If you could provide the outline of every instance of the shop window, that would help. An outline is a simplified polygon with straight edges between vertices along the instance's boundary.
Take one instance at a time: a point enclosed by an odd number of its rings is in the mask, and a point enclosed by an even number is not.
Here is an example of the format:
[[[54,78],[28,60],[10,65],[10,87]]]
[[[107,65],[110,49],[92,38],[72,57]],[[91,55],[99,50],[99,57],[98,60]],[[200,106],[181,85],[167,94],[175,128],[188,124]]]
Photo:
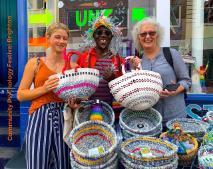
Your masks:
[[[28,0],[28,8],[29,10],[36,9],[44,9],[45,7],[45,0]]]
[[[181,6],[175,5],[176,6],[171,6],[170,11],[170,17],[171,27],[180,27],[181,25]]]
[[[213,23],[213,0],[206,0],[204,3],[204,22],[207,23]]]

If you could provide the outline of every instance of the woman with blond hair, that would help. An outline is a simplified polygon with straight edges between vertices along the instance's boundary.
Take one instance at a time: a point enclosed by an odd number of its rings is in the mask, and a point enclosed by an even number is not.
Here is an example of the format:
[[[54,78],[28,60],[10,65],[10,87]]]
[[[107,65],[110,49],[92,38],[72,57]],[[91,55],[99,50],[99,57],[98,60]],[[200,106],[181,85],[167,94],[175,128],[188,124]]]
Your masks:
[[[69,30],[66,25],[59,23],[54,23],[48,27],[46,35],[49,47],[49,49],[46,57],[36,58],[31,58],[26,65],[24,72],[18,91],[17,97],[19,101],[32,101],[29,111],[29,119],[26,134],[26,153],[27,169],[49,169],[52,161],[56,169],[70,169],[69,154],[69,149],[63,140],[63,113],[64,101],[59,98],[53,93],[53,89],[57,87],[59,80],[58,78],[48,78],[52,75],[61,72],[65,64],[63,53],[67,45],[69,37]],[[75,108],[78,106],[75,99],[70,99],[69,104],[71,108]],[[34,89],[30,89],[30,85],[34,84]],[[71,63],[72,67],[76,67],[74,63]]]

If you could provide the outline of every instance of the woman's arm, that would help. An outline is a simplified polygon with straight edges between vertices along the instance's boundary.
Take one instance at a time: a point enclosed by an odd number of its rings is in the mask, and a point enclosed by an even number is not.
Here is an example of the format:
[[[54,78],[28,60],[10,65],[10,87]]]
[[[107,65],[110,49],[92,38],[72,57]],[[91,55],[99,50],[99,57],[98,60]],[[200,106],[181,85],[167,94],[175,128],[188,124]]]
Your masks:
[[[189,76],[188,70],[186,64],[184,62],[182,57],[178,51],[174,49],[171,49],[172,56],[174,68],[175,74],[177,79],[177,83],[181,84],[180,85],[180,88],[178,88],[178,91],[181,92],[185,90],[188,91],[191,85],[191,78]]]
[[[30,88],[31,84],[32,85],[35,75],[36,70],[38,65],[37,64],[37,58],[33,58],[29,60],[25,67],[25,68],[22,79],[20,85],[18,89],[17,98],[20,101],[27,101],[35,99],[52,90],[56,88],[58,84],[58,80],[57,78],[53,78],[46,80],[43,86],[37,88],[31,89]]]

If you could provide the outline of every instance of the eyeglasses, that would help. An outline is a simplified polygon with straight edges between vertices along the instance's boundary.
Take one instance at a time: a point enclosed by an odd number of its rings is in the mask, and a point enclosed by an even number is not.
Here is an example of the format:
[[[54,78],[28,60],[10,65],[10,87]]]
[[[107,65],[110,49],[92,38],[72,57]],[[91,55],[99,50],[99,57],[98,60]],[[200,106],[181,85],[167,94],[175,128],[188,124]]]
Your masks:
[[[155,31],[152,31],[148,32],[144,32],[139,34],[140,37],[146,37],[148,35],[152,37],[156,35],[156,32]]]
[[[97,30],[93,33],[99,36],[101,36],[105,34],[107,36],[112,36],[112,32],[110,30],[106,29],[107,30]]]

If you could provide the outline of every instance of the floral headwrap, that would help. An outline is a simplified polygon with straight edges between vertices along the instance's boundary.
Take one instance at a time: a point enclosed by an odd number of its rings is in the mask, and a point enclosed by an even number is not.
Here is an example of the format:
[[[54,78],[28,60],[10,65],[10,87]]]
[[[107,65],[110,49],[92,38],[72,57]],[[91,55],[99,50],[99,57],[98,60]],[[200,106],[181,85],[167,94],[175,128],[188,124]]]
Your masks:
[[[107,17],[103,15],[103,13],[102,12],[99,16],[89,23],[89,25],[92,27],[88,29],[83,36],[85,44],[85,46],[91,47],[95,47],[96,45],[95,41],[94,40],[93,35],[96,29],[100,27],[100,26],[104,26],[109,29],[112,33],[113,37],[110,44],[110,49],[114,54],[118,53],[119,49],[119,46],[121,42],[121,38],[122,34],[121,30],[119,28],[119,24],[115,24],[112,18],[111,17]]]

